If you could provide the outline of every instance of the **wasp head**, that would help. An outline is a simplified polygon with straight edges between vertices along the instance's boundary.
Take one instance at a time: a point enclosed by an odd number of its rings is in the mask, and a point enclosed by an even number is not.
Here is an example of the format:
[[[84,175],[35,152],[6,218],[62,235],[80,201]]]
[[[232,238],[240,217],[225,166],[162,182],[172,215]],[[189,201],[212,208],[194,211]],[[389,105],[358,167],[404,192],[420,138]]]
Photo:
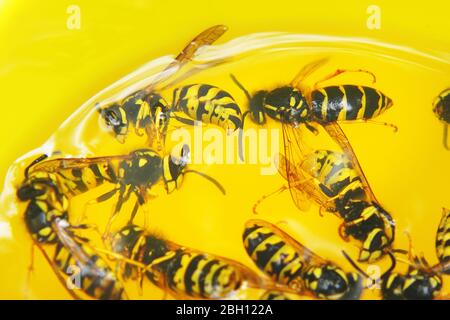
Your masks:
[[[382,284],[382,294],[384,299],[399,300],[431,300],[438,296],[442,287],[442,281],[441,277],[434,273],[419,269],[415,269],[404,276],[397,273],[393,273],[386,277]]]
[[[354,273],[350,273],[346,274],[343,270],[334,265],[328,264],[320,266],[314,266],[309,269],[306,275],[306,285],[317,297],[334,300],[347,299],[358,299],[362,291],[361,280],[358,274]]]
[[[450,123],[450,89],[447,89],[442,92],[435,100],[433,104],[433,111],[438,118],[446,123]]]
[[[116,103],[104,107],[100,107],[97,103],[97,110],[100,114],[100,118],[103,122],[103,123],[107,130],[113,134],[120,143],[124,143],[128,132],[128,122],[126,113],[122,106]]]

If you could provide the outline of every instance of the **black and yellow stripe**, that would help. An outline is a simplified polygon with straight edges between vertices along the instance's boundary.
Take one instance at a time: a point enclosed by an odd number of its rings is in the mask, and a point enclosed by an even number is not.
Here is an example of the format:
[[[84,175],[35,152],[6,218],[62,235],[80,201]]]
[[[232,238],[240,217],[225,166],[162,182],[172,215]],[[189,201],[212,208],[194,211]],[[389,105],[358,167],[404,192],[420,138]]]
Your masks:
[[[436,244],[435,242],[437,256],[439,260],[441,265],[450,264],[450,209],[443,208],[442,218],[441,218],[436,237]],[[443,271],[444,273],[449,274],[450,272],[450,266],[446,266]]]
[[[76,168],[64,169],[59,170],[56,174],[61,182],[61,186],[68,197],[76,196],[100,186],[107,182],[115,184],[119,182],[119,163],[116,161],[108,161],[106,158],[103,163],[94,163]]]
[[[440,295],[442,287],[442,279],[439,275],[420,268],[414,268],[406,274],[390,273],[384,276],[382,283],[381,290],[382,298],[386,300],[431,300],[436,298]]]
[[[377,204],[369,202],[369,198],[365,191],[361,178],[353,167],[351,161],[342,153],[326,150],[318,150],[306,156],[302,164],[302,169],[316,180],[315,184],[329,200],[334,202],[337,213],[344,219],[343,226],[345,237],[350,236],[362,242],[362,246],[360,254],[359,261],[374,261],[381,257],[392,241],[393,231],[388,236],[388,229],[393,228],[389,224],[392,219],[388,213]]]
[[[263,112],[273,119],[285,123],[291,124],[295,122],[300,123],[302,119],[306,118],[309,113],[307,102],[300,90],[289,86],[277,88],[267,93],[266,94],[263,101]],[[259,123],[259,121],[253,117],[253,120]]]
[[[305,267],[305,261],[295,249],[287,243],[277,234],[272,229],[262,225],[256,224],[251,224],[246,226],[243,236],[244,246],[249,256],[259,268],[262,271],[276,282],[296,290],[301,286],[302,280],[302,272]]]
[[[362,262],[373,262],[380,258],[393,242],[393,228],[388,235],[388,230],[394,227],[390,222],[392,219],[388,213],[382,208],[376,204],[372,204],[365,201],[356,200],[354,201],[349,201],[346,206],[338,212],[343,217],[344,221],[343,225],[346,236],[350,236],[362,242],[362,246],[358,260]]]
[[[326,299],[356,299],[360,296],[362,289],[359,276],[356,272],[345,273],[341,268],[327,260],[321,258],[294,240],[286,233],[277,227],[261,220],[251,220],[246,223],[243,235],[244,246],[249,256],[259,269],[274,280],[277,283],[299,293],[312,295],[317,298]]]
[[[384,112],[387,109],[392,106],[392,100],[380,91],[374,88],[365,86],[347,85],[341,85],[337,86],[329,86],[314,90],[311,94],[311,98],[312,102],[311,109],[312,114],[315,120],[321,123],[324,123],[347,120],[356,120],[361,119],[365,120],[373,118]]]
[[[64,274],[68,277],[73,277],[74,285],[80,285],[74,290],[81,290],[91,298],[105,300],[117,300],[123,298],[124,290],[121,283],[105,261],[105,260],[83,242],[78,240],[72,235],[72,243],[76,248],[65,246],[58,241],[56,245],[53,261],[56,267]]]
[[[185,86],[174,91],[173,111],[182,111],[192,119],[208,124],[215,124],[227,130],[233,131],[242,127],[242,112],[232,96],[227,92],[217,87],[206,84],[194,84]]]
[[[17,191],[17,195],[20,201],[29,201],[24,216],[26,226],[32,237],[39,243],[55,243],[57,239],[55,231],[51,228],[51,222],[56,216],[67,220],[69,204],[68,199],[60,190],[58,178],[55,174],[38,171],[32,173],[22,184]]]
[[[163,289],[168,289],[178,297],[184,297],[210,299],[220,299],[229,297],[243,286],[247,279],[242,269],[229,260],[217,256],[199,252],[162,239],[134,225],[129,225],[122,229],[112,237],[112,250],[145,265],[149,268],[146,274],[149,280]],[[129,266],[123,270],[123,274],[126,279],[136,274],[136,267]]]
[[[351,197],[354,200],[357,196],[362,197],[364,190],[361,179],[353,168],[351,161],[342,153],[326,150],[316,150],[314,153],[307,155],[301,167],[319,182],[319,187],[324,194],[330,198],[339,197],[342,199]]]
[[[242,278],[238,271],[232,266],[226,262],[206,254],[202,254],[180,249],[175,251],[174,256],[164,263],[163,271],[168,279],[168,285],[171,290],[177,293],[185,294],[191,297],[214,299],[226,298],[241,287],[242,283]]]
[[[156,137],[163,140],[167,130],[169,119],[169,106],[162,96],[156,93],[148,93],[144,90],[133,93],[118,103],[114,103],[98,110],[107,127],[110,128],[112,133],[119,142],[124,143],[132,128],[137,135],[141,136],[146,133],[152,140]]]

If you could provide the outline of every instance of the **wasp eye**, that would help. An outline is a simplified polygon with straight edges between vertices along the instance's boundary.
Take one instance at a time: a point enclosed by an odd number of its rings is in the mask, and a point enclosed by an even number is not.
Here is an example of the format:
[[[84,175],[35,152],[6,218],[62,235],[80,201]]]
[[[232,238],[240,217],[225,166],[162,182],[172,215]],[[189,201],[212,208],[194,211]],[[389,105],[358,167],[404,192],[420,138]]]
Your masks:
[[[121,123],[120,115],[114,110],[110,108],[103,110],[102,114],[107,124],[107,125],[116,126],[120,125]]]

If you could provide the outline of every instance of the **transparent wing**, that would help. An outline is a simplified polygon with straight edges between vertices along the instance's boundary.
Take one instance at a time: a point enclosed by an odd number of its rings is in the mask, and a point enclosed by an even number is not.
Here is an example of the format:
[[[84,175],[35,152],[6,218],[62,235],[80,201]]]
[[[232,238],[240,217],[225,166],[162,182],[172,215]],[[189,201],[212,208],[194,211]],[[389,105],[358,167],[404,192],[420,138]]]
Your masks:
[[[374,194],[361,167],[354,151],[348,139],[343,131],[337,122],[325,124],[324,123],[323,127],[339,146],[351,162],[355,171],[361,179],[363,187],[365,191],[368,198],[375,203],[379,203]]]
[[[450,270],[450,245],[446,245],[450,239],[450,209],[443,208],[442,218],[441,218],[439,226],[437,231],[436,238],[436,253],[439,260],[441,264],[446,264],[444,267],[445,270]]]
[[[227,26],[223,25],[215,25],[205,30],[199,34],[193,39],[189,43],[177,56],[173,62],[171,63],[161,72],[159,74],[151,84],[144,89],[148,93],[152,92],[155,86],[161,82],[167,79],[181,69],[181,67],[191,60],[199,48],[205,45],[210,45],[222,36],[227,30]]]
[[[127,155],[107,156],[102,157],[84,158],[59,158],[41,162],[37,164],[33,167],[32,171],[44,171],[54,173],[62,170],[69,169],[84,168],[96,164],[104,164],[110,161],[119,161],[129,159],[131,158],[131,155]]]
[[[329,211],[335,211],[334,203],[320,190],[317,179],[313,177],[301,167],[305,162],[306,156],[313,152],[303,141],[301,128],[294,128],[288,125],[283,125],[283,132],[285,156],[279,155],[279,173],[288,181],[290,193],[293,200],[297,207],[302,211],[308,211],[312,200],[316,202],[321,207]]]
[[[258,225],[262,226],[271,230],[278,236],[284,240],[287,244],[294,248],[294,250],[308,262],[315,264],[320,264],[328,262],[323,258],[319,256],[304,246],[284,231],[282,229],[271,223],[263,220],[253,219],[246,222],[246,227],[250,227],[253,225]]]
[[[304,66],[295,77],[292,81],[291,85],[297,88],[301,89],[303,81],[316,70],[326,63],[327,63],[329,59],[330,58],[326,57],[321,59],[315,60]]]

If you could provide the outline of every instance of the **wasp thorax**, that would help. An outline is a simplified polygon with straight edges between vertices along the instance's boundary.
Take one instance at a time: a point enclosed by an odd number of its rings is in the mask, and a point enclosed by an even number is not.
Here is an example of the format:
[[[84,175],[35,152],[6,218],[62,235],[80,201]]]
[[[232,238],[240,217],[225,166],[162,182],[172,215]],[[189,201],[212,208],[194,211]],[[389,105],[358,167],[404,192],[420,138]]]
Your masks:
[[[265,123],[266,122],[264,106],[265,101],[264,103],[266,97],[268,93],[267,91],[258,91],[257,93],[252,96],[249,102],[249,109],[251,116],[252,121],[259,125],[261,125]]]

